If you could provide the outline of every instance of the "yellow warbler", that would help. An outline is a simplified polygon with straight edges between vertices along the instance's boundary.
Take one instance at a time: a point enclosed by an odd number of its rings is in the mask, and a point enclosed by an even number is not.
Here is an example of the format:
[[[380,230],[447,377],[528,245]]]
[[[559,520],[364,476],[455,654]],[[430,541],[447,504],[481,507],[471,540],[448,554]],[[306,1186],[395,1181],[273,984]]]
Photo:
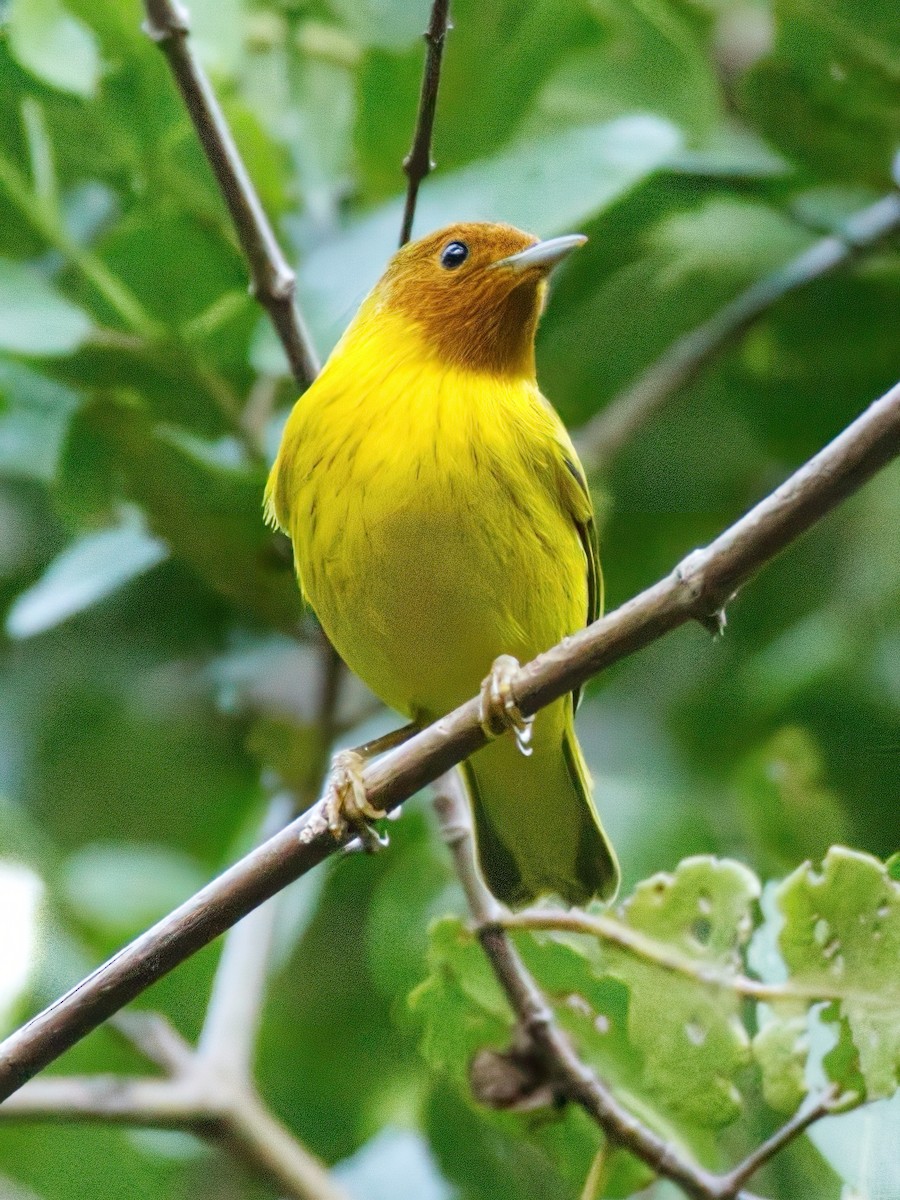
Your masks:
[[[514,907],[551,892],[574,904],[614,895],[619,866],[592,804],[590,781],[573,727],[575,698],[567,696],[523,722],[511,695],[508,676],[516,658],[527,661],[599,615],[602,594],[590,496],[574,446],[536,382],[534,338],[551,267],[585,238],[577,235],[541,242],[509,225],[458,223],[399,250],[319,374],[290,415],[266,491],[267,514],[291,536],[301,588],[342,658],[389,705],[421,725],[436,719],[483,688],[483,725],[492,736],[514,725],[516,737],[497,737],[465,764],[482,871],[494,895]]]

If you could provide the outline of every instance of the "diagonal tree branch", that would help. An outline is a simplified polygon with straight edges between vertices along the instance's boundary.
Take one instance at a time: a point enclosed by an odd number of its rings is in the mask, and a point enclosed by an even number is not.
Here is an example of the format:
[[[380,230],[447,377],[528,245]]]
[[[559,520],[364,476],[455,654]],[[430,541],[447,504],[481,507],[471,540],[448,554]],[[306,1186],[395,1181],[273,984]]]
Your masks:
[[[399,244],[401,248],[411,237],[419,187],[434,166],[431,156],[432,137],[444,47],[447,33],[452,27],[449,16],[449,0],[433,0],[429,25],[423,36],[427,46],[418,110],[412,146],[403,163],[408,183]]]
[[[843,266],[900,230],[900,194],[892,193],[849,217],[839,235],[826,236],[771,274],[751,285],[702,324],[677,339],[646,371],[608,403],[594,418],[575,434],[575,443],[587,469],[603,468],[624,448],[636,431],[652,419],[666,403],[697,377],[706,364],[789,294]]]
[[[476,868],[468,804],[457,772],[453,770],[439,780],[435,802],[443,837],[451,852],[481,944],[517,1018],[520,1029],[539,1056],[556,1093],[581,1106],[591,1116],[613,1145],[627,1149],[659,1174],[677,1183],[692,1200],[734,1200],[741,1195],[742,1184],[774,1155],[829,1110],[830,1095],[792,1119],[733,1171],[720,1176],[685,1158],[629,1112],[590,1067],[581,1060],[570,1041],[556,1023],[553,1012],[502,926],[503,911],[486,887]]]
[[[165,54],[229,211],[242,249],[250,267],[252,293],[268,312],[284,347],[294,376],[302,387],[308,386],[319,372],[318,358],[294,298],[297,278],[283,255],[235,144],[215,94],[189,43],[189,14],[179,0],[145,0],[144,30]]]
[[[585,683],[591,676],[693,619],[717,630],[724,624],[723,605],[761,568],[900,453],[900,383],[870,407],[837,438],[710,545],[687,556],[672,573],[621,607],[522,667],[511,683],[515,699],[526,716]],[[124,949],[0,1045],[0,1100],[5,1097],[186,958],[218,936],[247,913],[352,839],[349,827],[336,836],[330,831],[324,800],[259,847]],[[475,697],[365,768],[363,777],[370,804],[389,811],[486,743],[479,716],[479,700]]]

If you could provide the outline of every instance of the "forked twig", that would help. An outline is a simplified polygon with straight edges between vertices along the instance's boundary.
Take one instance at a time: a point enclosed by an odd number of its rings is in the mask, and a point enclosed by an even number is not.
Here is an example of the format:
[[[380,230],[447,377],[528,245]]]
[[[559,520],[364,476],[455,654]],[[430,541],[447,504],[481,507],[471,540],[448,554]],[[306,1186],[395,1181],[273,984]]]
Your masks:
[[[436,788],[435,805],[443,837],[450,850],[483,949],[515,1015],[520,1029],[541,1059],[555,1093],[581,1106],[615,1146],[625,1148],[652,1168],[655,1173],[676,1182],[692,1200],[738,1200],[744,1183],[766,1162],[829,1110],[834,1095],[830,1094],[795,1116],[732,1171],[718,1175],[689,1160],[632,1114],[578,1054],[557,1023],[552,1010],[510,940],[503,925],[503,912],[481,879],[476,866],[468,805],[457,770],[443,775]]]

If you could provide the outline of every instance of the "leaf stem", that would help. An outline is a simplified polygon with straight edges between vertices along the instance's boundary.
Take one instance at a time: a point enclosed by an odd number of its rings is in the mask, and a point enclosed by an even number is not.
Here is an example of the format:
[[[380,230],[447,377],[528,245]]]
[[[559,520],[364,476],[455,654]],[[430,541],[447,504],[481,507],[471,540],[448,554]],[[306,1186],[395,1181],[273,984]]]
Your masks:
[[[734,991],[740,995],[769,1003],[784,1000],[799,1000],[809,1002],[824,1000],[841,1000],[842,994],[836,989],[821,989],[791,984],[770,984],[735,972],[724,970],[683,954],[613,917],[576,910],[534,909],[504,915],[500,923],[507,930],[549,931],[582,933],[614,946],[666,971],[680,975],[712,988]]]

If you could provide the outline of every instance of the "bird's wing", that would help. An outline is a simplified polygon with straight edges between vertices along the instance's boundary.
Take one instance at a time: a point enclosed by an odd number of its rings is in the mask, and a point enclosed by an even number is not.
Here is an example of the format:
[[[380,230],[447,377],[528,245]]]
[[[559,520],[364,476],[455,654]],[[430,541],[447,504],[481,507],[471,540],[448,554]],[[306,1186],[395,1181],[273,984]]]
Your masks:
[[[588,599],[585,624],[590,624],[602,615],[604,603],[604,589],[602,571],[600,563],[593,504],[585,474],[572,441],[555,411],[546,399],[542,397],[543,403],[553,417],[555,450],[558,455],[557,484],[564,509],[572,519],[584,551],[586,562]],[[576,708],[580,700],[581,689],[573,693]]]
[[[602,615],[604,599],[602,570],[600,564],[593,506],[585,474],[572,445],[562,447],[562,464],[569,477],[564,483],[563,496],[576,528],[585,553],[587,564],[588,602],[586,624],[590,624]]]

